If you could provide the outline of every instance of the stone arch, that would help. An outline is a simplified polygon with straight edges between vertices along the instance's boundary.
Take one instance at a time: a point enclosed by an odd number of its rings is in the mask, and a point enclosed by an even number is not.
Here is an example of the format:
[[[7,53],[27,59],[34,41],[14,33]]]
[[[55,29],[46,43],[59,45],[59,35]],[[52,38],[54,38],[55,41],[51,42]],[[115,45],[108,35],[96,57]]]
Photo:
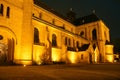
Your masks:
[[[0,49],[0,56],[1,54],[0,59],[0,64],[3,63],[9,62],[13,62],[14,59],[15,47],[17,43],[17,39],[15,34],[10,28],[0,25],[0,34],[3,38],[0,39],[0,46],[1,44]]]
[[[2,30],[9,33],[9,36],[10,34],[15,41],[15,44],[17,44],[17,37],[15,33],[9,28],[5,26],[1,25],[0,26],[0,30]]]

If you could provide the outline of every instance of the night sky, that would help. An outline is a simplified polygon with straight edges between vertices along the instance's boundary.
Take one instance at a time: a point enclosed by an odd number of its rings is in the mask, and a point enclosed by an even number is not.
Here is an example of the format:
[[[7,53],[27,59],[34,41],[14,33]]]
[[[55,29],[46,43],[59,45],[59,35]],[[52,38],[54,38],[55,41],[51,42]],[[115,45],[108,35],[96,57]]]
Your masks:
[[[86,16],[92,13],[93,8],[94,9],[97,16],[101,18],[108,27],[109,27],[110,31],[111,38],[120,38],[120,0],[39,0],[43,2],[51,8],[60,13],[61,14],[66,15],[66,14],[69,10],[71,7],[76,14],[78,14],[75,16],[79,17]]]

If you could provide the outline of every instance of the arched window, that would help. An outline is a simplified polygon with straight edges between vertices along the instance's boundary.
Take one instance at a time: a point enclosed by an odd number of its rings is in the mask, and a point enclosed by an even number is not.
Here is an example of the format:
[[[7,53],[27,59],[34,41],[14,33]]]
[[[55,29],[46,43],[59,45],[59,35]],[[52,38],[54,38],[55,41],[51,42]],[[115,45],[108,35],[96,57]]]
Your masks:
[[[93,40],[97,40],[97,34],[96,29],[93,29],[92,34],[92,38]]]
[[[10,15],[10,9],[11,8],[7,7],[7,11],[6,15],[9,19]]]
[[[68,45],[71,46],[71,39],[69,37],[68,41]]]
[[[80,36],[84,37],[82,36],[84,36],[84,32],[82,30],[80,33]]]
[[[34,28],[34,44],[39,44],[39,32],[37,28]]]
[[[4,7],[2,3],[0,6],[0,14],[3,15],[3,7]]]
[[[65,45],[67,45],[67,37],[65,37]]]
[[[52,46],[57,46],[57,38],[55,34],[53,34],[52,37]]]
[[[79,47],[79,42],[77,40],[76,45],[78,49]]]
[[[73,47],[75,47],[75,40],[73,38]]]

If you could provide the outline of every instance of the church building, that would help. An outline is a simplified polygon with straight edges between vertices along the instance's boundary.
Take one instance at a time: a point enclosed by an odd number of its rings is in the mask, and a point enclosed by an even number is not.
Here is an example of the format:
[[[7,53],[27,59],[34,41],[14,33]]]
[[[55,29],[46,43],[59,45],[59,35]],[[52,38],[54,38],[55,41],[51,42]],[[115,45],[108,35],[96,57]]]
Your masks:
[[[69,12],[67,15],[67,17],[65,17],[59,14],[55,11],[47,6],[43,3],[38,0],[0,0],[0,64],[10,62],[17,64],[29,65],[36,64],[41,65],[39,64],[44,64],[57,63],[61,62],[74,64],[77,63],[104,63],[108,62],[109,63],[113,63],[114,60],[113,55],[113,47],[114,47],[110,42],[110,33],[109,29],[105,24],[95,13],[82,17],[76,19],[75,16],[74,11],[73,13],[71,8]]]

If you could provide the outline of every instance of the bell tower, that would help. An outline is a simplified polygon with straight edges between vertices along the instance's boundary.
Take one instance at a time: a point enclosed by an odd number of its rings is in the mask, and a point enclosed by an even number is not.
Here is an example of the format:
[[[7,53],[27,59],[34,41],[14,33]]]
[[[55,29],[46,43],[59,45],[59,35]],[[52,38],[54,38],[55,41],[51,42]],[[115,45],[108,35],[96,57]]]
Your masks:
[[[32,48],[33,44],[33,36],[32,38],[33,34],[32,17],[32,14],[33,0],[19,0],[23,2],[23,20],[21,30],[21,45],[20,60],[20,64],[28,65],[32,64],[32,50],[33,46]]]

